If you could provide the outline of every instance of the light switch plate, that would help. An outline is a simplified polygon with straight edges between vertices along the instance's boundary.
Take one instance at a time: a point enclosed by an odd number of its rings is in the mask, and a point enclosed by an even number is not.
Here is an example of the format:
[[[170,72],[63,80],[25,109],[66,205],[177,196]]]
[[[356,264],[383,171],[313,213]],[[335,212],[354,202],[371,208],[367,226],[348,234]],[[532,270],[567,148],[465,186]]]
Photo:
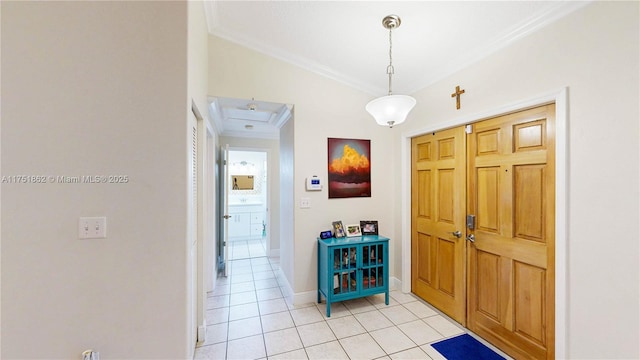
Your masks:
[[[300,199],[300,208],[309,208],[311,207],[310,202],[310,198],[305,198],[307,197]]]
[[[95,239],[106,238],[106,217],[81,217],[79,221],[79,226],[78,230],[80,239]]]

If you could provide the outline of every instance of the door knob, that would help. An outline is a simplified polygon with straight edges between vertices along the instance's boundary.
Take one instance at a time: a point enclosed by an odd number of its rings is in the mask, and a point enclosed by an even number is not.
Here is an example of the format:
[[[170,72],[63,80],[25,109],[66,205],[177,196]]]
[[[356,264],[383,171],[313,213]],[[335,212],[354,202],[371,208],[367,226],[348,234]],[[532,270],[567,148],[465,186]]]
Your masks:
[[[462,234],[460,231],[455,231],[451,233],[457,238],[461,238]]]
[[[475,242],[475,236],[472,234],[471,234],[467,236],[466,239],[467,240],[473,243]]]
[[[232,217],[231,215],[224,215],[223,217],[224,219],[228,219]]]

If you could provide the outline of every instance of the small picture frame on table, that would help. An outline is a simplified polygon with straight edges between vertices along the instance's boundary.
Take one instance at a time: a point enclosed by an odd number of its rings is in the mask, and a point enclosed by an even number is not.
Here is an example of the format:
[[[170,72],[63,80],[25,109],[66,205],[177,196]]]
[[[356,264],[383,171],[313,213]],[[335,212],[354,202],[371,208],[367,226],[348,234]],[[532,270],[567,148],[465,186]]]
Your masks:
[[[343,226],[342,221],[335,221],[331,224],[333,225],[334,236],[337,238],[345,237],[346,236],[345,231],[344,224]]]
[[[359,224],[350,224],[346,226],[346,229],[347,237],[351,237],[360,236],[362,235],[361,231],[360,226]]]
[[[378,235],[378,221],[372,221],[368,220],[366,221],[360,221],[360,224],[362,235]]]

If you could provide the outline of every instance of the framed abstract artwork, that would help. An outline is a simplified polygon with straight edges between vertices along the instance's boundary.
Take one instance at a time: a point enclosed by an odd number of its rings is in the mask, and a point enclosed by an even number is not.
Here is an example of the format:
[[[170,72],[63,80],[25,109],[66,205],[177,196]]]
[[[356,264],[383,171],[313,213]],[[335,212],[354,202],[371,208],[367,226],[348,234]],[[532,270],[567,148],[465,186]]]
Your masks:
[[[371,172],[370,149],[370,140],[332,138],[328,138],[328,198],[371,197]]]

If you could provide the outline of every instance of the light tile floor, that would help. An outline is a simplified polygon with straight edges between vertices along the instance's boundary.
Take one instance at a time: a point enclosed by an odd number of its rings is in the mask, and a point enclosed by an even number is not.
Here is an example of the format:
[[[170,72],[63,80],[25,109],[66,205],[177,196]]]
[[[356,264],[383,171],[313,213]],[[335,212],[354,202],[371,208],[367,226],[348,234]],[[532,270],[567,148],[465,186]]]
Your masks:
[[[389,306],[384,304],[384,294],[332,304],[330,319],[326,317],[325,302],[293,306],[285,302],[278,277],[279,258],[258,257],[229,261],[230,276],[218,278],[216,290],[209,292],[206,318],[208,326],[206,340],[196,348],[195,359],[432,359],[439,360],[446,359],[430,346],[434,342],[464,333],[465,329],[435,310],[425,302],[411,294],[391,290]],[[498,351],[505,359],[510,358]]]
[[[267,240],[264,238],[258,238],[260,239],[238,240],[229,240],[229,260],[245,259],[248,258],[262,257],[266,256],[265,241]]]

